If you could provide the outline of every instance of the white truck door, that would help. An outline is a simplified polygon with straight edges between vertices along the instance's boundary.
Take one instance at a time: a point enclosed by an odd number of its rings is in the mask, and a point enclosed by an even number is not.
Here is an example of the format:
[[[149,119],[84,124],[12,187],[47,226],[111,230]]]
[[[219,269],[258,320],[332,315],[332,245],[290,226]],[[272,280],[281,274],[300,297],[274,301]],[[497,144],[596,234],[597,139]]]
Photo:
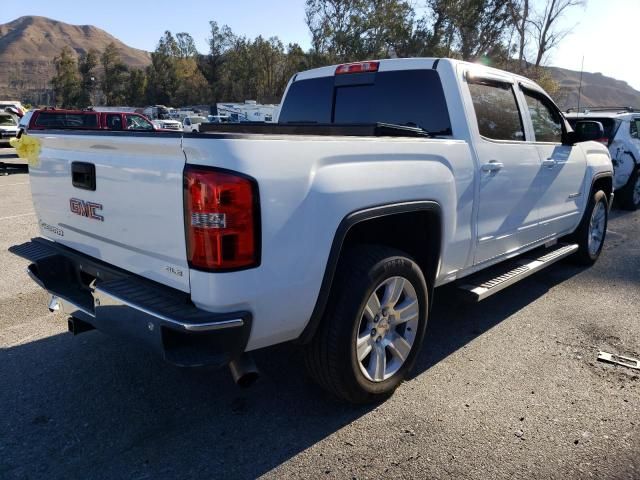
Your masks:
[[[478,159],[479,194],[477,216],[477,244],[474,264],[478,264],[517,250],[541,238],[538,225],[539,216],[536,207],[540,192],[540,160],[535,145],[526,141],[524,125],[512,83],[473,77],[467,81],[476,119],[476,152]],[[470,127],[474,131],[474,122],[470,121]]]
[[[522,92],[527,106],[526,121],[530,121],[536,146],[541,162],[539,199],[537,205],[540,218],[540,228],[545,236],[554,236],[572,231],[578,224],[586,201],[582,195],[586,171],[586,158],[582,148],[562,144],[564,122],[560,113],[551,100],[542,93],[522,87]]]

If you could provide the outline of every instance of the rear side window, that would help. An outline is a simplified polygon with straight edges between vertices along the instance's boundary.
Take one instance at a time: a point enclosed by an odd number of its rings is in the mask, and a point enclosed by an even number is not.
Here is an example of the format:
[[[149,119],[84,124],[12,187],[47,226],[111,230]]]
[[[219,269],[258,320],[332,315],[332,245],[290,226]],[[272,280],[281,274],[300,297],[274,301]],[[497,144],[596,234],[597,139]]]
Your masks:
[[[121,114],[108,114],[106,117],[106,125],[108,129],[115,130],[121,130],[123,129],[122,120]]]
[[[35,127],[50,128],[98,128],[97,114],[68,113],[59,112],[40,112],[36,118],[34,125]]]
[[[484,137],[496,140],[525,141],[523,124],[512,85],[506,83],[494,82],[481,83],[469,82],[469,87],[480,133]]]
[[[372,73],[350,74],[297,81],[292,84],[286,97],[280,115],[279,123],[311,123],[360,124],[388,123],[422,128],[430,132],[443,135],[451,133],[451,125],[441,82],[438,73],[434,70],[406,70]]]
[[[558,112],[550,105],[548,101],[541,96],[523,89],[524,96],[526,100],[534,131],[536,141],[541,142],[547,142],[562,143],[562,121]]]

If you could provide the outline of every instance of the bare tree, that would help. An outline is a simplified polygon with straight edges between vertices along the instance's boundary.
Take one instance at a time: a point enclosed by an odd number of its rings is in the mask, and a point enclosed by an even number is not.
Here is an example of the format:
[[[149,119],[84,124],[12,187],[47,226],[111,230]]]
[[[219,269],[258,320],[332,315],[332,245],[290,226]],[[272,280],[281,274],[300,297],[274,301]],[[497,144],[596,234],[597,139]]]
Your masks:
[[[525,49],[527,45],[527,41],[529,34],[530,0],[511,0],[509,3],[509,11],[511,16],[511,20],[518,36],[518,61],[520,70],[524,69],[526,61],[525,54]]]
[[[533,15],[530,23],[533,29],[532,34],[535,40],[537,51],[535,65],[536,67],[540,66],[546,54],[560,43],[572,30],[572,28],[562,29],[558,27],[558,20],[571,8],[585,5],[587,0],[545,0],[545,5],[543,10]]]

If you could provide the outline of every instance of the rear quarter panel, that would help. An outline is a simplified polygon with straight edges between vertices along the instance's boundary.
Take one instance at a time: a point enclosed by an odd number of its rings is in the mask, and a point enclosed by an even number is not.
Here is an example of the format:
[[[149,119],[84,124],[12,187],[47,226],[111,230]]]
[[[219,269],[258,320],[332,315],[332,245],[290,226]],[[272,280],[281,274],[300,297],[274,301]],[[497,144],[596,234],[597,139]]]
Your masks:
[[[250,350],[297,338],[306,326],[317,300],[333,240],[340,222],[351,213],[375,206],[418,200],[437,201],[443,209],[444,231],[441,274],[464,267],[470,257],[474,170],[467,143],[461,141],[428,139],[333,137],[268,137],[255,135],[244,139],[201,138],[187,137],[182,142],[188,163],[220,167],[240,172],[258,179],[260,195],[262,232],[262,258],[260,267],[245,271],[214,274],[190,270],[192,300],[200,308],[218,311],[249,310],[255,315],[248,349]]]

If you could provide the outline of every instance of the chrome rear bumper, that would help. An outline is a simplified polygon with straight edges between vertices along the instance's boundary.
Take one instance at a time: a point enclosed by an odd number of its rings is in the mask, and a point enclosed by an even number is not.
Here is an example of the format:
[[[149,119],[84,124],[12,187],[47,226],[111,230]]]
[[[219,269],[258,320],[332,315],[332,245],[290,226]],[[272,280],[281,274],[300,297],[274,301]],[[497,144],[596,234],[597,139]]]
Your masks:
[[[249,312],[213,313],[199,309],[193,305],[186,293],[175,290],[113,267],[82,254],[44,239],[39,238],[8,249],[13,253],[31,261],[27,273],[39,286],[51,293],[52,299],[49,306],[50,310],[59,310],[104,332],[132,339],[150,346],[162,354],[167,361],[182,366],[222,366],[237,358],[244,352],[251,328],[251,316]]]

